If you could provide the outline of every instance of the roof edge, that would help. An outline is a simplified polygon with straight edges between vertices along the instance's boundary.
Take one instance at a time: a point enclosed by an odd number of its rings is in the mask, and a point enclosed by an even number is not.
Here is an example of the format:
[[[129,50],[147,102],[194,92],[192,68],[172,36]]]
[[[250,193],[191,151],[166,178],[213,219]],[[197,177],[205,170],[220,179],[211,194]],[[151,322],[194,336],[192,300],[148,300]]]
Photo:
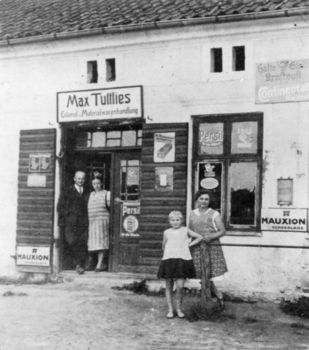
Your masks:
[[[112,34],[137,31],[169,28],[207,24],[235,22],[239,21],[263,19],[270,18],[289,17],[309,14],[309,7],[300,7],[291,9],[267,11],[252,13],[205,17],[201,18],[181,19],[155,22],[150,22],[139,24],[125,25],[105,27],[94,29],[77,31],[73,31],[57,33],[32,36],[21,38],[0,40],[0,46],[7,46],[25,44],[46,41],[57,40],[61,40],[104,34]]]

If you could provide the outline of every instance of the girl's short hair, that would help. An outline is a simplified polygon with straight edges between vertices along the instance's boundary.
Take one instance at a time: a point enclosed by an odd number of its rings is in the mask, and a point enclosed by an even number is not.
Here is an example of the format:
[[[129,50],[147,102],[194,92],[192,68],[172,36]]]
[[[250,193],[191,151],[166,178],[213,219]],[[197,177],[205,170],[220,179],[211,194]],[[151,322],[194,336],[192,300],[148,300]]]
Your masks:
[[[210,191],[205,189],[202,189],[198,190],[195,194],[195,201],[198,200],[199,197],[206,194],[209,196],[210,202],[212,202],[212,195]]]
[[[183,216],[181,212],[177,210],[173,210],[175,211],[171,211],[168,216],[168,219],[175,218],[179,218],[183,220]]]

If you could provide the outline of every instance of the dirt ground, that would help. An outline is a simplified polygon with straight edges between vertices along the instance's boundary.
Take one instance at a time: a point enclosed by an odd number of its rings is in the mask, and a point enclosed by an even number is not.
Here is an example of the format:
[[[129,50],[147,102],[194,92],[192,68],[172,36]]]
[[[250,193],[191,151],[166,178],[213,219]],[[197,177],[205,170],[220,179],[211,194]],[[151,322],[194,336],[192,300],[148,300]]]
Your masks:
[[[287,315],[280,311],[278,304],[261,302],[254,304],[228,302],[222,318],[217,321],[204,321],[190,322],[186,319],[175,318],[171,320],[165,318],[166,309],[164,297],[140,295],[127,291],[115,290],[111,288],[115,282],[109,278],[98,283],[93,280],[73,279],[69,282],[39,285],[0,285],[0,350],[39,350],[96,350],[175,349],[189,350],[210,349],[309,349],[309,320]],[[184,299],[184,308],[187,313],[196,298],[189,295]]]

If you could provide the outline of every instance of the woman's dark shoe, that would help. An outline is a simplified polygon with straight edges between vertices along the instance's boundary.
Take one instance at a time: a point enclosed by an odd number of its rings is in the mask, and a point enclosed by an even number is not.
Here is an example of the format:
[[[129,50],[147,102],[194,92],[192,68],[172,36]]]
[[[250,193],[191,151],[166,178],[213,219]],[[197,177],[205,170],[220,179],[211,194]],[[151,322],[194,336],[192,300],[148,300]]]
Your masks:
[[[221,310],[224,310],[225,309],[225,305],[224,300],[223,298],[218,298],[218,302]]]
[[[86,264],[85,269],[86,271],[90,271],[94,269],[93,266],[93,259],[91,258],[89,258]]]
[[[79,274],[83,274],[85,270],[79,265],[77,265],[76,268],[76,272]]]

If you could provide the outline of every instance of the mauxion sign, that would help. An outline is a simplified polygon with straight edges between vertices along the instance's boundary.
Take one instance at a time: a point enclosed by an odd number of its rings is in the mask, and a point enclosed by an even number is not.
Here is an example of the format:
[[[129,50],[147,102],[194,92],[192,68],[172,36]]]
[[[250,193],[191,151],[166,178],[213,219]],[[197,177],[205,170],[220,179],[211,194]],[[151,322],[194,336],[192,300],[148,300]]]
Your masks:
[[[306,232],[307,230],[307,209],[291,209],[271,208],[266,209],[262,209],[261,226],[262,230],[287,231],[291,231]]]
[[[123,87],[107,89],[85,90],[79,91],[57,92],[57,106],[58,122],[67,122],[110,119],[135,118],[140,118],[143,116],[142,103],[142,86],[133,86],[129,87]]]

